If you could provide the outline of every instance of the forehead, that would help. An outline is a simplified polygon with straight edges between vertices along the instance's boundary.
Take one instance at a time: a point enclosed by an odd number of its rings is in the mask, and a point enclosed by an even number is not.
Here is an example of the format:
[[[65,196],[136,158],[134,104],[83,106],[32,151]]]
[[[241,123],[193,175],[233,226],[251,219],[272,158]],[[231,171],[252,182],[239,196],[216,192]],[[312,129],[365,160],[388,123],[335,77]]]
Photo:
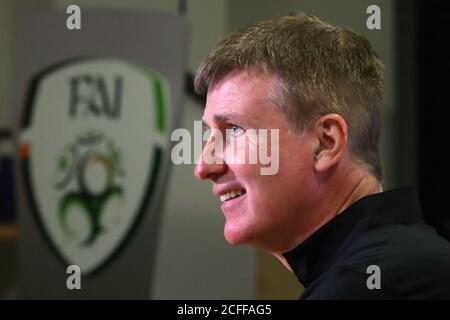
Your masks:
[[[257,120],[268,113],[275,112],[275,107],[270,100],[270,96],[273,84],[275,80],[275,76],[260,73],[244,71],[234,71],[229,74],[218,82],[208,90],[207,96],[206,107],[204,113],[204,118],[205,122],[209,122],[215,119],[230,118],[231,116]]]

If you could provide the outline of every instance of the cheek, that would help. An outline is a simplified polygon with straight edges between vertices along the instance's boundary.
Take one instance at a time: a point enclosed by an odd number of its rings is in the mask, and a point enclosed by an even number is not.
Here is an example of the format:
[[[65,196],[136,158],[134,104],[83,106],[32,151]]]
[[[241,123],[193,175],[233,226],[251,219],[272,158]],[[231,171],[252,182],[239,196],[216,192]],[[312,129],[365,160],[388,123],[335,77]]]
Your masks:
[[[273,185],[273,201],[287,209],[289,203],[295,206],[298,203],[309,196],[313,190],[314,179],[313,160],[309,153],[304,146],[300,146],[296,145],[291,148],[280,149],[279,170],[276,175],[268,177],[267,185]]]
[[[260,167],[257,165],[245,164],[231,163],[227,162],[228,169],[232,172],[233,175],[236,179],[236,181],[243,185],[246,189],[253,188],[259,184],[260,176]]]
[[[239,136],[226,136],[224,143],[225,147],[224,157],[226,158],[226,162],[232,164],[248,164],[264,166],[271,165],[273,161],[278,161],[280,154],[280,146],[279,129],[248,129],[245,133]]]
[[[289,174],[297,176],[301,176],[309,172],[312,172],[313,166],[314,156],[307,143],[308,142],[291,141],[291,139],[287,139],[281,146],[280,151],[280,168],[283,169],[283,174]]]
[[[264,217],[270,219],[271,216],[275,216],[279,214],[279,212],[285,210],[287,205],[292,199],[289,202],[289,193],[286,192],[286,180],[279,174],[271,176],[263,176],[259,175],[259,168],[258,170],[258,175],[251,180],[249,180],[248,190],[249,198],[249,204],[252,212],[260,218],[264,219]]]
[[[259,163],[259,159],[257,138],[250,134],[246,134],[236,137],[227,137],[224,142],[224,158],[226,162],[230,165],[236,164],[237,165],[254,165]]]

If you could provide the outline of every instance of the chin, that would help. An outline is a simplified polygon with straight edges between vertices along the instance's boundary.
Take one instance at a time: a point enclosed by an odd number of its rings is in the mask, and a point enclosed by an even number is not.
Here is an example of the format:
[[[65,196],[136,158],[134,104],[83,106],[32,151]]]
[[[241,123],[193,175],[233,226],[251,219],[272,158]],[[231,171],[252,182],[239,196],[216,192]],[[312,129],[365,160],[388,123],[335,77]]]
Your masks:
[[[246,243],[245,239],[245,235],[238,227],[231,225],[228,223],[226,223],[224,229],[224,236],[227,242],[232,245],[238,245]]]

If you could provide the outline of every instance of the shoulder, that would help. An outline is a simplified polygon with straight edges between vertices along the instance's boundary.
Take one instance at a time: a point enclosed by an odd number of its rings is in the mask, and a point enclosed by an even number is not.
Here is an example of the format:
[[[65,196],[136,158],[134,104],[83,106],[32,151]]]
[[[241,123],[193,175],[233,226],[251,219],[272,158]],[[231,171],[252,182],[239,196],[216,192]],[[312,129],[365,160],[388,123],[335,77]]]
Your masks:
[[[413,299],[437,299],[441,298],[450,299],[450,242],[441,237],[428,225],[422,223],[411,225],[397,225],[392,228],[392,234],[390,238],[387,255],[386,271],[386,275],[394,291],[399,295],[403,295]]]
[[[347,275],[356,274],[365,279],[379,275],[382,290],[387,289],[382,298],[389,296],[396,299],[437,299],[441,298],[450,299],[450,242],[442,238],[428,225],[424,223],[416,223],[412,224],[394,224],[384,228],[376,228],[364,234],[352,250],[346,253],[346,258],[336,265],[336,272]]]
[[[387,227],[372,229],[362,235],[351,245],[347,251],[343,252],[335,263],[305,291],[303,298],[312,299],[450,299],[450,243],[437,235],[431,227],[422,223],[405,225],[398,224]]]
[[[378,274],[370,274],[360,268],[349,267],[340,265],[332,268],[325,273],[310,286],[303,294],[302,299],[337,300],[366,300],[395,299],[394,295],[390,288],[386,286],[382,283],[382,277]]]

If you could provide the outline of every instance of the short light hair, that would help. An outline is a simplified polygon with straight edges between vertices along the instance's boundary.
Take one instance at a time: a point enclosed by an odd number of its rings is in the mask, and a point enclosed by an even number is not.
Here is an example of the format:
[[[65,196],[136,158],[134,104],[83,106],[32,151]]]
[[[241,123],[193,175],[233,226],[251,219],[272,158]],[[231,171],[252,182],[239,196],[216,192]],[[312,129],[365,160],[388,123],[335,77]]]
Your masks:
[[[384,66],[366,38],[347,28],[334,27],[311,15],[298,13],[290,15],[272,18],[246,27],[222,39],[203,61],[197,70],[194,83],[196,92],[204,97],[208,90],[232,71],[256,70],[263,73],[276,76],[277,81],[274,90],[270,93],[272,101],[284,111],[292,131],[298,133],[304,132],[318,117],[330,113],[337,113],[346,120],[348,128],[349,148],[356,162],[365,168],[381,182],[382,174],[379,153],[380,125],[380,109],[383,97],[384,85],[383,71]]]

